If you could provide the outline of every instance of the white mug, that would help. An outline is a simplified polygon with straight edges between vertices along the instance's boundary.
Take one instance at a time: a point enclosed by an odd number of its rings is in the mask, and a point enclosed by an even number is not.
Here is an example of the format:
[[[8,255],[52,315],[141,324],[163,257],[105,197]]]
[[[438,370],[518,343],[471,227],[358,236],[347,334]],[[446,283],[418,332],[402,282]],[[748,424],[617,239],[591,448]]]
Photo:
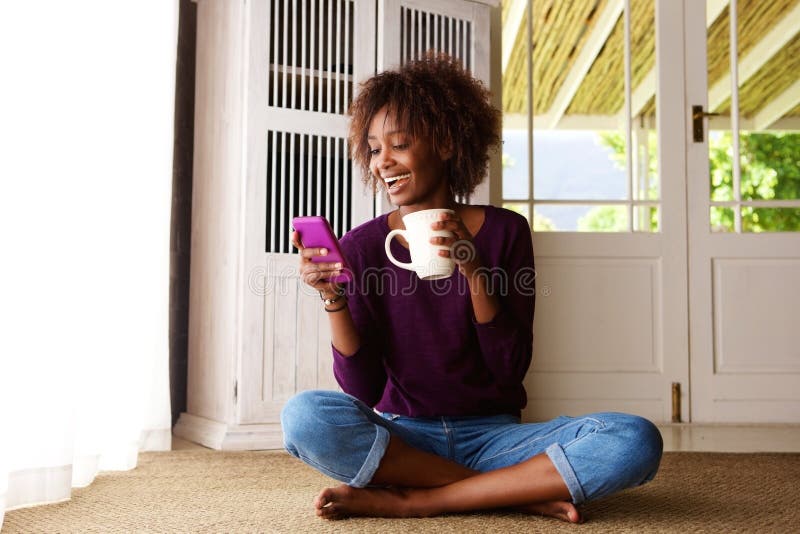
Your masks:
[[[435,236],[452,237],[452,232],[444,230],[433,230],[430,225],[438,220],[441,213],[455,214],[454,210],[446,209],[428,209],[414,212],[407,215],[402,218],[406,230],[398,229],[390,231],[385,240],[385,251],[390,261],[397,266],[409,270],[415,271],[421,280],[432,280],[450,277],[454,270],[456,262],[450,257],[444,257],[437,254],[441,250],[449,250],[448,246],[430,244],[430,239]],[[397,235],[403,236],[409,245],[411,259],[410,263],[399,262],[392,254],[390,248],[391,241]]]

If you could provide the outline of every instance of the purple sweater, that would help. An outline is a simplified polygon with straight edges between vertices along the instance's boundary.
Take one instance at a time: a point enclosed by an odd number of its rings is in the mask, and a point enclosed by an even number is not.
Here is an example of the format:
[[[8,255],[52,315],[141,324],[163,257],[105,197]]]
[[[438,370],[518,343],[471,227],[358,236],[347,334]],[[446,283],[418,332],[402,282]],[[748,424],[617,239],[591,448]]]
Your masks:
[[[342,250],[355,276],[347,287],[350,311],[361,339],[361,346],[353,356],[346,357],[333,348],[334,374],[343,390],[380,411],[415,417],[509,414],[518,416],[528,400],[522,382],[531,361],[532,351],[535,277],[531,233],[526,219],[509,210],[486,206],[485,222],[473,239],[494,292],[500,300],[501,310],[490,323],[476,324],[466,279],[456,270],[450,278],[424,282],[413,272],[396,267],[386,258],[384,240],[389,231],[388,216],[384,214],[351,230],[341,240]],[[393,255],[400,261],[410,262],[410,252],[395,239],[391,242]]]

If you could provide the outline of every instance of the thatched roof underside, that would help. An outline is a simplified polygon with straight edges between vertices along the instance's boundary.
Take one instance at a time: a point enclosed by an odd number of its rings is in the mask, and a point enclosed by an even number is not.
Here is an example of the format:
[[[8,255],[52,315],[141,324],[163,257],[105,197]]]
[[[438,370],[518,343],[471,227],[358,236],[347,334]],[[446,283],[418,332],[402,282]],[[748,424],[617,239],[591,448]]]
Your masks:
[[[576,65],[576,59],[611,0],[533,0],[533,58],[534,116],[546,115],[570,72]],[[800,17],[796,16],[800,0],[738,0],[740,66],[744,57],[759,44],[782,19],[790,15],[798,19],[796,24],[792,23],[794,35],[771,57],[766,57],[749,79],[740,80],[739,100],[741,117],[753,117],[779,95],[788,92],[793,106],[783,117],[800,117],[800,95],[793,101],[790,88],[800,79]],[[602,47],[586,73],[566,108],[564,115],[618,116],[624,107],[624,86],[623,17],[619,16]],[[655,66],[655,33],[654,0],[631,0],[632,82],[635,90]],[[505,114],[527,114],[527,69],[526,45],[527,9],[523,15],[503,78],[503,105]],[[729,6],[725,6],[709,27],[707,37],[709,87],[729,74]],[[729,114],[730,98],[729,93],[713,111]],[[642,115],[651,116],[655,113],[655,99],[651,98],[641,111]],[[507,25],[510,0],[503,0],[503,21]]]
[[[624,104],[624,17],[620,17],[600,53],[584,79],[567,110],[566,114],[609,115],[619,112]],[[637,87],[644,77],[655,65],[654,0],[631,0],[631,77],[633,87]]]
[[[745,116],[751,116],[762,108],[765,102],[769,102],[770,98],[787,90],[798,77],[800,73],[800,34],[798,34],[770,60],[749,80],[740,88],[739,105],[741,114]],[[716,110],[725,114],[730,114],[730,97]]]

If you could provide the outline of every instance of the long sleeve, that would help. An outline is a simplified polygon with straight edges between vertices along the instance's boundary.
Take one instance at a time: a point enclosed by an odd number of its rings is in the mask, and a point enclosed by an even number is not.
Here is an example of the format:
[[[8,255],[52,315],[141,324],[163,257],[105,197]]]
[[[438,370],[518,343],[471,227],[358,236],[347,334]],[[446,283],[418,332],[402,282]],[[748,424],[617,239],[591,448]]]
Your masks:
[[[465,278],[458,272],[447,278],[431,281],[421,281],[415,272],[397,267],[387,259],[384,244],[389,231],[388,215],[384,214],[351,230],[341,240],[343,254],[354,275],[346,287],[349,310],[359,337],[360,346],[353,355],[341,354],[333,347],[334,375],[343,390],[382,412],[418,417],[485,415],[505,413],[518,416],[528,397],[522,382],[531,360],[534,276],[531,234],[525,218],[508,210],[487,206],[483,225],[473,238],[488,273],[496,281],[501,310],[489,324],[477,325],[475,321],[470,290]],[[410,251],[394,241],[391,245],[395,257],[402,261],[410,261]]]
[[[365,264],[362,256],[357,250],[353,241],[343,238],[341,243],[344,255],[353,273],[353,280],[345,286],[350,313],[362,344],[354,355],[344,356],[332,345],[334,375],[343,391],[357,398],[369,406],[374,406],[382,397],[387,379],[386,371],[384,367],[381,338],[374,320],[374,313],[367,298],[368,288],[362,287]]]
[[[492,288],[498,296],[501,304],[501,310],[490,322],[479,324],[473,320],[485,364],[501,387],[513,387],[521,383],[531,363],[533,342],[533,323],[535,300],[535,269],[531,234],[526,220],[519,216],[511,228],[506,228],[509,238],[504,247],[501,264],[486,268],[492,282]]]

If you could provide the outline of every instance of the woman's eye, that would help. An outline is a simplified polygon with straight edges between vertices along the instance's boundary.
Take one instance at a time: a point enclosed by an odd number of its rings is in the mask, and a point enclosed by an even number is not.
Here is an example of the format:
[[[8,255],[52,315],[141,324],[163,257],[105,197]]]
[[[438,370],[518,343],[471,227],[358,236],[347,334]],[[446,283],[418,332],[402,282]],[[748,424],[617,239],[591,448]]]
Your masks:
[[[393,148],[397,150],[404,150],[408,148],[409,144],[407,143],[404,143],[396,145]]]
[[[369,155],[371,156],[375,156],[376,155],[380,152],[380,149],[370,149],[369,151]]]

